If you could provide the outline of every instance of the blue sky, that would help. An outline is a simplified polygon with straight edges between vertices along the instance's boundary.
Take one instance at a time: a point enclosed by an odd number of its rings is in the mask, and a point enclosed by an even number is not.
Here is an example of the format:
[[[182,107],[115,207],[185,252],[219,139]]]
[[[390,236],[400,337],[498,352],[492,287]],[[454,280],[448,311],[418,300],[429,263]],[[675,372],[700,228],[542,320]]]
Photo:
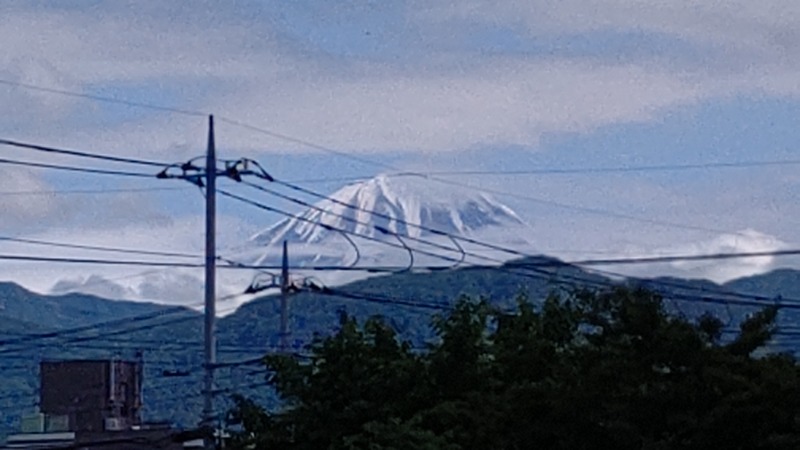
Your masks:
[[[8,1],[0,3],[0,79],[57,89],[208,112],[404,170],[425,171],[487,169],[508,170],[796,159],[800,105],[800,5],[790,1],[666,2],[613,0],[591,1],[337,1],[138,2],[134,1]],[[576,208],[557,208],[511,196],[495,195],[533,225],[533,241],[544,252],[568,249],[576,255],[753,250],[798,246],[797,165],[775,167],[615,174],[452,177],[479,187],[559,202]],[[178,161],[203,153],[205,118],[90,101],[0,85],[0,137],[119,155]],[[88,195],[0,195],[5,234],[134,247],[200,248],[202,201],[197,190]],[[293,180],[377,175],[382,169],[220,121],[217,145],[224,156],[258,158],[277,177]],[[165,182],[109,179],[0,167],[0,192],[159,187]],[[223,202],[221,206],[222,242],[233,245],[278,218]],[[655,268],[723,279],[793,263],[764,259],[719,266]],[[43,291],[60,279],[87,275],[75,269],[26,267],[4,265],[7,276]],[[76,162],[3,148],[1,157],[60,163]],[[340,186],[339,181],[312,185],[329,193]],[[577,208],[594,208],[611,214],[578,212]],[[643,220],[621,219],[620,213]],[[31,249],[5,248],[22,253]]]

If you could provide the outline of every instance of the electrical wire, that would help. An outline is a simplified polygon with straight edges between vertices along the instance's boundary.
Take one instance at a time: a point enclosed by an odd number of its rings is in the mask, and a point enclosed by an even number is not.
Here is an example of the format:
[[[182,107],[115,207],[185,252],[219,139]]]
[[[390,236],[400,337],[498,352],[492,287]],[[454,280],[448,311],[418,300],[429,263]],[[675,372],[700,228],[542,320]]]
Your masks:
[[[170,164],[167,163],[149,160],[121,157],[76,150],[47,146],[0,138],[0,145],[3,145],[43,152],[57,154],[100,160],[119,163],[124,163],[163,168]]]
[[[190,188],[182,187],[152,187],[148,188],[120,188],[98,189],[52,190],[7,191],[0,191],[0,196],[49,196],[72,195],[85,195],[108,194],[135,193],[169,191],[186,191]]]
[[[172,307],[143,314],[107,321],[66,329],[57,330],[41,333],[33,333],[16,339],[0,340],[0,345],[6,346],[29,342],[38,340],[55,338],[90,331],[98,331],[99,329],[121,325],[125,325],[134,322],[150,320],[166,316],[183,312],[191,312],[185,307],[182,306],[178,307]]]
[[[463,263],[467,255],[494,263],[504,264],[504,260],[466,251],[458,243],[459,236],[427,228],[434,234],[448,237],[456,247],[455,249],[432,241],[411,236],[402,236],[408,239],[451,252],[459,252],[461,256],[450,269],[456,267]],[[318,206],[290,196],[285,195],[250,182],[244,182],[249,186],[292,202],[318,211],[324,214],[328,214],[362,226],[373,227],[373,225],[348,216],[332,212]],[[384,234],[395,236],[409,253],[410,257],[410,265],[402,269],[392,270],[398,273],[411,270],[414,264],[413,253],[412,249],[406,245],[399,233],[393,232],[383,227],[374,227]],[[538,278],[551,275],[543,272],[532,268],[533,274],[505,269],[497,269],[517,275],[530,276]],[[373,215],[391,220],[390,216],[359,207],[358,209]],[[322,223],[310,222],[316,225],[320,225],[327,229],[343,233],[347,230],[333,227]],[[495,249],[500,247],[467,238],[466,241],[480,244]],[[513,250],[514,255],[528,257],[532,256]]]
[[[317,292],[323,295],[367,302],[372,303],[384,304],[417,308],[439,310],[453,310],[453,305],[445,303],[415,301],[396,298],[374,294],[358,293],[349,292],[341,289],[325,288]]]
[[[561,175],[584,174],[630,173],[645,172],[667,172],[718,169],[729,169],[800,165],[800,159],[785,159],[781,160],[758,160],[727,162],[705,162],[689,164],[636,165],[632,166],[590,167],[554,167],[534,169],[510,170],[447,170],[440,171],[394,172],[385,174],[392,177],[415,176],[505,176],[528,175]],[[306,184],[361,181],[369,179],[373,176],[354,176],[348,177],[309,178],[293,180],[288,182]]]
[[[206,116],[210,114],[204,112],[179,108],[134,101],[112,97],[90,94],[47,87],[5,79],[0,79],[0,85],[4,85],[46,93],[85,99],[99,102],[122,105],[130,107],[140,108],[173,113],[190,116]]]
[[[747,252],[717,253],[673,255],[665,256],[640,257],[598,259],[573,260],[560,263],[569,265],[580,266],[630,265],[698,261],[712,261],[735,259],[741,259],[763,257],[772,257],[795,256],[800,255],[800,249],[787,249],[782,250]],[[528,266],[532,267],[537,266],[548,266],[552,264],[547,262],[537,263],[523,263],[517,264],[523,267]]]
[[[24,344],[29,344],[36,341],[59,338],[66,336],[97,330],[98,334],[89,336],[78,336],[59,341],[61,345],[72,343],[96,340],[102,340],[109,337],[175,324],[191,320],[201,320],[202,316],[189,308],[193,306],[199,306],[199,303],[186,306],[173,307],[145,314],[133,316],[123,319],[119,319],[62,330],[56,330],[43,333],[34,333],[14,339],[0,341],[0,345],[6,346]],[[157,323],[146,323],[137,327],[115,330],[99,334],[100,329],[120,325],[128,325],[134,322],[145,322],[169,316],[184,312],[186,316],[180,317]],[[50,344],[40,343],[26,347],[6,348],[0,350],[0,354],[10,353],[40,348]],[[223,313],[238,308],[234,307],[221,309],[217,312]]]
[[[317,145],[304,141],[295,139],[288,136],[278,134],[272,132],[268,130],[260,129],[238,122],[233,124],[241,126],[243,125],[264,133],[266,133],[278,138],[286,140],[290,138],[294,142],[300,143],[304,145]],[[124,101],[120,102],[114,99],[110,99],[110,101],[126,104],[130,106],[137,106],[150,107],[147,105],[136,104],[132,102],[126,102]],[[747,257],[756,256],[758,255],[746,254],[739,254],[737,255],[725,255],[725,257]],[[322,150],[327,150],[339,154],[343,156],[351,156],[353,155],[348,155],[342,152],[338,152],[334,150],[325,148],[319,148]],[[604,261],[600,260],[602,264],[607,264],[611,261],[613,261],[614,264],[621,263],[620,260],[606,260]],[[709,255],[709,258],[715,259],[721,255]],[[192,115],[204,115],[203,113],[191,112]],[[49,90],[52,92],[57,93],[65,93],[53,90]],[[637,263],[642,262],[653,262],[651,261],[637,261]],[[681,258],[677,256],[673,256],[672,259]],[[156,109],[170,109],[160,107]],[[109,99],[102,99],[102,101],[108,101]],[[84,96],[88,98],[93,98],[90,96]],[[467,187],[476,188],[471,186],[465,186]],[[173,112],[178,112],[178,110],[174,110]],[[67,95],[73,95],[68,93],[67,93]]]
[[[722,169],[729,169],[776,166],[800,165],[800,159],[785,159],[781,160],[758,160],[727,162],[709,162],[689,164],[672,164],[650,165],[606,167],[550,168],[519,170],[476,170],[454,171],[436,171],[422,172],[423,175],[444,176],[453,176],[512,175],[583,174],[597,174],[643,172],[663,172],[691,170]]]
[[[328,153],[367,165],[394,170],[399,170],[398,168],[390,164],[383,163],[354,155],[306,140],[280,133],[260,127],[245,123],[235,119],[223,117],[217,117],[218,121],[223,122],[245,129],[256,132],[278,139],[288,142],[299,144],[306,147]]]
[[[175,252],[167,252],[131,249],[115,247],[65,243],[53,241],[5,236],[0,235],[0,241],[46,246],[49,247],[78,249],[105,252],[128,254],[158,256],[188,258],[200,258],[202,255]]]
[[[43,256],[0,254],[0,260],[27,262],[48,262],[53,263],[76,264],[104,265],[115,266],[134,266],[157,267],[186,268],[201,268],[205,266],[201,263],[189,263],[133,260],[114,260],[108,259],[86,258],[54,257],[47,257]]]
[[[6,164],[27,167],[48,169],[91,174],[143,178],[150,178],[155,179],[155,175],[144,173],[123,171],[100,169],[61,165],[23,161],[7,159],[0,159],[0,164]]]
[[[506,197],[519,199],[543,205],[586,214],[596,215],[669,228],[682,229],[694,231],[699,231],[717,234],[721,233],[743,235],[741,232],[734,232],[727,230],[668,221],[653,219],[621,213],[599,208],[580,206],[532,196],[528,195],[488,188],[483,188],[467,183],[433,177],[425,177],[425,178],[439,183],[468,189],[480,192],[484,192]]]

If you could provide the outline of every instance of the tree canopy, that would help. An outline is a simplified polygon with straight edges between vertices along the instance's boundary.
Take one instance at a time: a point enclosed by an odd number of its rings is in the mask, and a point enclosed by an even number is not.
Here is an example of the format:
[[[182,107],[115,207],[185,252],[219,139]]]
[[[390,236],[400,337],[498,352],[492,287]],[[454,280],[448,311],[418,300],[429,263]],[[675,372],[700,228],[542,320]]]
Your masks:
[[[280,410],[268,411],[246,398],[238,397],[228,420],[238,428],[230,443],[233,448],[330,449],[572,449],[800,449],[800,372],[792,356],[757,352],[769,341],[778,310],[770,307],[751,315],[732,338],[722,339],[723,323],[707,314],[695,320],[668,314],[659,296],[644,290],[618,288],[601,293],[581,292],[566,296],[552,296],[537,306],[522,296],[514,312],[496,310],[486,301],[461,300],[452,311],[432,320],[437,339],[422,349],[400,340],[388,324],[377,316],[361,324],[343,314],[338,332],[311,345],[309,357],[274,355],[265,358],[271,385],[283,400]]]

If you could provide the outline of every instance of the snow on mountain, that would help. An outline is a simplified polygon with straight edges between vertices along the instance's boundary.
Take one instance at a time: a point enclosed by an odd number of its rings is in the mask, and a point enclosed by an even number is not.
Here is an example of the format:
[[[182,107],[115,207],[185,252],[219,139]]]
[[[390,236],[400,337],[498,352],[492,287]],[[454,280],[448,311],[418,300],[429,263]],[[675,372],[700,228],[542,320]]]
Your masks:
[[[452,241],[441,233],[455,236],[476,238],[491,236],[490,242],[497,244],[528,244],[521,237],[520,229],[528,229],[526,225],[515,212],[489,195],[443,185],[421,177],[380,175],[366,181],[349,184],[297,216],[285,219],[252,237],[247,245],[262,250],[255,262],[278,261],[280,244],[285,240],[295,249],[294,262],[340,264],[353,260],[354,249],[341,234],[347,233],[359,248],[362,263],[403,263],[401,258],[407,258],[407,250],[397,250],[398,237],[404,238],[404,244],[414,249],[442,253],[442,249],[419,243],[420,241],[437,242],[454,247]],[[455,248],[448,257],[459,257]],[[374,238],[390,245],[376,244]]]
[[[435,235],[425,229],[432,229],[451,234],[469,236],[485,228],[524,224],[522,220],[509,208],[483,193],[468,193],[451,188],[445,188],[419,177],[380,175],[367,181],[348,185],[331,195],[331,200],[323,200],[297,217],[283,220],[252,238],[254,244],[271,246],[286,240],[292,243],[319,243],[338,233],[319,226],[321,224],[355,234],[372,237],[384,237],[377,227],[382,227],[400,235],[414,238]],[[417,224],[421,227],[409,226],[405,224]]]

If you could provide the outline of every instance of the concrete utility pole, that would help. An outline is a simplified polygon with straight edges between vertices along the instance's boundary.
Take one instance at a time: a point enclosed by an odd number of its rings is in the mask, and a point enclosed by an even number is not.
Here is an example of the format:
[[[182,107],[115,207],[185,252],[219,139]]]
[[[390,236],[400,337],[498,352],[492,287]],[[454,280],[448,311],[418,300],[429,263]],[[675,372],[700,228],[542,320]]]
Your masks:
[[[209,116],[209,128],[205,170],[206,180],[206,212],[205,235],[205,289],[204,356],[205,357],[203,419],[202,425],[213,428],[215,422],[213,405],[214,373],[216,361],[216,347],[215,330],[216,320],[215,301],[216,291],[215,287],[216,251],[215,239],[216,235],[216,175],[217,177],[213,116]],[[213,448],[215,440],[211,439],[206,444],[206,448]]]
[[[275,181],[257,162],[247,158],[241,158],[235,161],[225,161],[224,169],[217,169],[213,116],[209,116],[209,122],[207,149],[205,159],[205,167],[199,167],[193,164],[197,158],[193,158],[184,163],[169,164],[155,176],[159,179],[178,179],[190,182],[201,189],[205,188],[206,209],[205,214],[205,281],[204,350],[203,408],[201,422],[201,426],[214,431],[216,419],[214,412],[214,372],[217,367],[215,330],[216,326],[216,281],[215,277],[216,267],[216,181],[218,177],[229,178],[240,183],[244,176],[253,176],[266,181]],[[214,448],[214,438],[208,438],[205,444],[207,448]],[[257,286],[252,286],[247,289],[257,293]]]
[[[289,279],[288,258],[288,245],[286,240],[283,240],[283,246],[281,280],[280,291],[281,289],[280,310],[280,342],[279,344],[281,353],[285,353],[288,347],[288,300],[291,283]]]

